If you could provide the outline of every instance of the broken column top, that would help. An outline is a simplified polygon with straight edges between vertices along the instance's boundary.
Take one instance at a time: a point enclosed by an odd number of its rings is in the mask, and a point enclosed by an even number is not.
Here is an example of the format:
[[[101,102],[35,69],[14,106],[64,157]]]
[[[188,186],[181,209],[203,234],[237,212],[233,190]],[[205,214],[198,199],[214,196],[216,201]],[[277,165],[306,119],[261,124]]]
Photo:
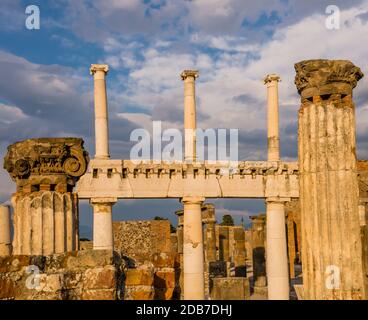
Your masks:
[[[302,98],[309,98],[314,96],[318,96],[332,94],[341,94],[348,95],[352,94],[352,90],[356,87],[358,81],[364,76],[360,68],[356,66],[351,62],[347,60],[324,60],[321,59],[317,60],[306,60],[295,64],[296,76],[295,81],[299,94],[301,94]]]
[[[91,64],[90,70],[90,74],[92,75],[96,72],[98,71],[102,71],[106,73],[109,71],[109,66],[106,64]]]
[[[264,80],[264,84],[267,84],[274,81],[280,82],[281,80],[281,78],[276,74],[270,74],[266,76]]]
[[[62,189],[66,190],[67,186],[74,186],[76,182],[86,171],[89,160],[88,152],[83,147],[84,141],[79,138],[67,137],[69,138],[48,138],[30,139],[18,142],[8,146],[7,153],[4,159],[4,169],[6,169],[11,177],[17,184],[18,191],[32,190],[32,186],[37,190],[40,185],[59,186],[60,191]],[[31,188],[23,188],[27,186]]]
[[[193,77],[195,80],[199,75],[199,74],[198,70],[185,70],[181,73],[181,77],[183,81],[184,80],[188,77]]]

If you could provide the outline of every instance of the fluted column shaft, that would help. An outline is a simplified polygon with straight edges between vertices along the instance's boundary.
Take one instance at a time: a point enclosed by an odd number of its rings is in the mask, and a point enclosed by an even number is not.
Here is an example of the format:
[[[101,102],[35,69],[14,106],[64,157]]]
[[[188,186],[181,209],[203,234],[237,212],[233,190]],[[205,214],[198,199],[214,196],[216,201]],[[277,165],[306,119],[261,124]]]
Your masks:
[[[22,255],[48,255],[56,253],[61,253],[69,251],[73,251],[77,249],[78,243],[75,235],[78,229],[78,220],[77,213],[76,202],[73,198],[77,195],[70,193],[61,193],[54,191],[44,191],[27,194],[15,194],[12,199],[14,210],[14,227],[13,254]]]
[[[299,114],[299,158],[302,241],[302,254],[304,299],[364,299],[364,287],[360,230],[358,207],[358,191],[355,126],[355,109],[352,99],[352,90],[362,76],[361,70],[348,61],[315,60],[302,62],[296,65],[297,74],[296,83],[303,99]]]

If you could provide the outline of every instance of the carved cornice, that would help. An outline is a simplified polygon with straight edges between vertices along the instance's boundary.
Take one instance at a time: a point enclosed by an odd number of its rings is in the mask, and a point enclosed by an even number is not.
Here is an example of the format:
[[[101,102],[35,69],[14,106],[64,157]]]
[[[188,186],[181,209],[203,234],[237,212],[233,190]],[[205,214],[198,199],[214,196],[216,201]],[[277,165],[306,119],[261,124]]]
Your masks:
[[[306,60],[295,64],[296,76],[295,83],[299,93],[305,98],[311,97],[315,95],[338,94],[351,94],[353,89],[356,87],[358,81],[364,76],[360,69],[351,62],[347,60]]]
[[[85,173],[89,160],[88,154],[83,147],[83,140],[78,138],[42,138],[38,139],[30,139],[15,143],[7,147],[8,151],[4,159],[4,167],[9,173],[12,179],[16,182],[18,186],[47,184],[51,184],[55,185],[61,183],[67,184],[73,186],[78,179]]]

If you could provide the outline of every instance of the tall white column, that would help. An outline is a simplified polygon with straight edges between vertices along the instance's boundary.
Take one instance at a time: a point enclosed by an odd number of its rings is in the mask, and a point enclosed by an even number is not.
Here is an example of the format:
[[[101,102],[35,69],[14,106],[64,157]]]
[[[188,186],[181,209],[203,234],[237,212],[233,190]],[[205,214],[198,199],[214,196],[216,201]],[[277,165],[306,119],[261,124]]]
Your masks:
[[[181,199],[184,205],[184,230],[183,249],[184,281],[184,300],[204,300],[205,296],[204,279],[204,255],[203,240],[202,219],[201,208],[204,198],[197,198],[190,197]]]
[[[286,200],[275,198],[267,198],[267,204],[266,229],[267,233],[266,240],[267,251],[266,263],[268,290],[268,300],[289,300],[289,278],[288,269],[287,246],[285,220],[285,204]]]
[[[93,222],[93,250],[113,250],[113,238],[112,215],[112,207],[116,200],[115,198],[94,198],[90,200],[93,207],[93,215],[94,213]]]
[[[280,161],[279,135],[279,114],[278,91],[278,82],[280,81],[280,77],[274,74],[270,74],[265,78],[264,82],[267,86],[267,96],[268,106],[267,110],[268,132],[268,161]]]
[[[10,210],[9,206],[0,205],[0,256],[7,256],[11,254],[11,245],[10,226]]]
[[[106,81],[105,77],[109,69],[108,65],[102,64],[92,64],[90,69],[90,73],[94,76],[94,94],[95,116],[95,159],[110,159],[109,150],[109,140],[108,119],[107,104]]]
[[[181,77],[184,82],[184,120],[185,142],[185,161],[192,162],[196,161],[196,110],[195,87],[195,80],[198,76],[198,71],[194,70],[186,70],[181,73]]]

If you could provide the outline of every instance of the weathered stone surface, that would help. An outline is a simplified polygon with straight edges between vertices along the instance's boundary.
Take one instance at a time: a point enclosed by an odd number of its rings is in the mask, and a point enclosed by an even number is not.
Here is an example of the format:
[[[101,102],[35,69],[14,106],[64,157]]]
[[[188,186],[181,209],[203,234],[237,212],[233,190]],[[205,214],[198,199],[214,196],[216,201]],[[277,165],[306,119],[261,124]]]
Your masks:
[[[87,270],[84,274],[84,278],[83,280],[85,289],[105,289],[114,288],[116,285],[116,271],[115,266],[107,265],[109,266],[100,267],[92,269]]]
[[[232,278],[226,277],[228,278],[213,278],[213,287],[211,293],[211,298],[214,300],[250,300],[250,292],[249,279],[241,277],[230,277]]]
[[[310,97],[336,93],[350,95],[356,86],[358,81],[363,77],[363,74],[359,68],[349,61],[345,60],[324,60],[320,59],[318,60],[310,60],[302,61],[296,64],[295,65],[296,74],[295,83],[299,92],[303,98],[310,98]]]
[[[352,91],[364,74],[349,61],[310,60],[296,64],[296,84],[303,101],[299,113],[298,145],[299,149],[300,201],[301,207],[303,286],[305,299],[364,299],[365,291],[363,272],[362,246],[358,209],[359,195],[357,173],[355,125],[355,108],[352,98]],[[334,282],[329,282],[332,267],[336,272]],[[326,287],[326,281],[331,284]]]
[[[121,298],[120,293],[122,289],[122,273],[125,268],[123,261],[116,256],[113,257],[111,251],[96,251],[90,250],[46,256],[13,256],[0,259],[1,272],[0,273],[0,299],[41,300],[51,300],[55,299],[62,300],[97,299],[116,299]],[[32,266],[31,270],[27,270],[28,266]],[[33,271],[37,269],[39,273]]]
[[[88,154],[83,148],[83,140],[79,138],[41,138],[37,139],[30,139],[15,143],[8,147],[8,152],[4,160],[4,167],[9,173],[11,177],[17,184],[17,191],[21,192],[25,186],[33,186],[38,187],[46,185],[52,185],[56,186],[62,184],[73,186],[80,176],[82,176],[86,171],[89,159]],[[26,191],[32,191],[31,187]]]
[[[79,246],[79,250],[93,250],[93,241],[89,241],[83,240],[84,241],[80,241]]]
[[[17,186],[17,191],[11,198],[14,210],[14,223],[13,254],[20,255],[50,255],[56,253],[61,253],[78,249],[78,202],[77,195],[71,192],[78,179],[86,172],[89,159],[88,154],[83,147],[83,140],[78,138],[40,138],[26,140],[12,144],[8,147],[8,151],[4,159],[4,166]]]
[[[114,249],[133,260],[132,263],[135,265],[143,264],[147,261],[153,261],[155,256],[163,254],[170,254],[172,249],[170,230],[170,222],[166,220],[159,220],[155,221],[122,221],[113,223],[114,245]],[[139,250],[137,250],[137,245],[139,245]]]
[[[266,230],[266,215],[259,215],[257,216],[251,216],[252,223],[251,232],[252,241],[253,263],[253,267],[254,287],[266,287],[266,259],[265,252]]]
[[[155,273],[154,280],[154,284],[155,288],[175,288],[176,277],[175,272],[174,270],[171,270],[167,271],[158,271]]]
[[[82,300],[115,300],[116,298],[116,293],[115,289],[98,289],[96,290],[87,290],[83,292],[82,296]]]
[[[129,269],[126,271],[126,275],[125,286],[152,286],[154,282],[154,273],[153,269]]]
[[[155,291],[153,287],[151,286],[134,286],[132,287],[126,288],[124,299],[127,300],[153,300],[155,296]]]

